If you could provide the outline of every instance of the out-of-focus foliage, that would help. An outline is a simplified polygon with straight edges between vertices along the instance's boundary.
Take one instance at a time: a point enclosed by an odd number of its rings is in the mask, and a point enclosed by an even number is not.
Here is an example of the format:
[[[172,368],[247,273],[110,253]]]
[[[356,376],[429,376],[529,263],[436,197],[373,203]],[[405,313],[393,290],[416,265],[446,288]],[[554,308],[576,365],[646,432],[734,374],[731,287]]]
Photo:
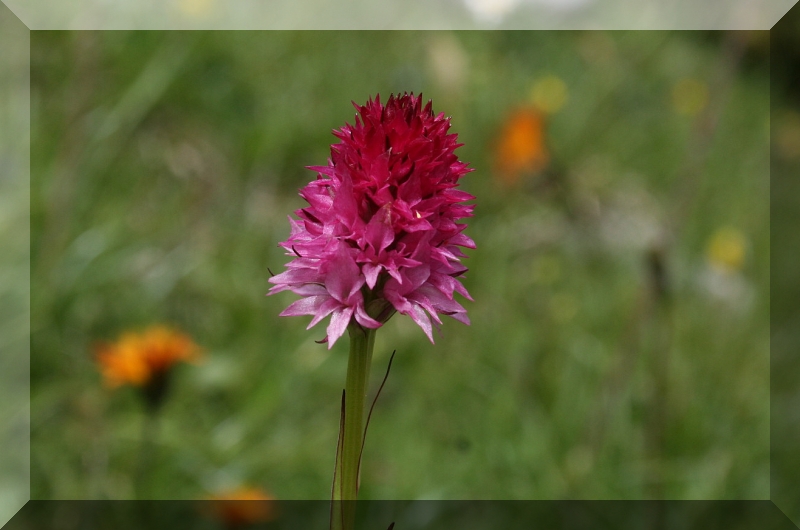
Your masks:
[[[800,371],[800,303],[800,279],[797,273],[798,254],[797,231],[800,224],[800,182],[797,177],[800,172],[800,8],[796,5],[771,32],[771,70],[772,74],[771,169],[771,307],[771,498],[798,526],[800,518],[800,451],[796,442],[800,434],[797,412],[800,401],[800,388],[797,375]]]
[[[0,526],[4,524],[30,497],[30,459],[29,356],[30,274],[29,248],[30,244],[29,209],[30,196],[28,176],[30,126],[27,106],[29,94],[29,31],[4,5],[0,5],[0,90],[0,445],[3,449],[0,453]]]
[[[141,33],[45,32],[32,34],[32,497],[37,498],[199,498],[246,483],[262,486],[281,499],[329,497],[347,345],[318,346],[323,330],[305,331],[305,320],[276,317],[294,295],[266,296],[269,275],[289,260],[276,245],[288,235],[287,215],[304,204],[295,192],[314,175],[303,166],[325,164],[333,129],[354,118],[350,100],[362,103],[372,94],[419,90],[452,120],[463,146],[457,152],[477,170],[463,179],[463,188],[479,198],[467,232],[479,246],[467,258],[470,328],[449,320],[435,346],[407,319],[396,315],[377,335],[373,389],[393,349],[399,352],[372,419],[362,470],[363,498],[624,499],[766,498],[769,493],[769,79],[765,33],[458,33]],[[205,351],[203,364],[176,367],[170,397],[150,426],[132,388],[104,388],[91,354],[94,343],[155,323],[169,323],[187,332]],[[504,180],[495,161],[502,133],[519,108],[540,109],[547,160]],[[144,435],[155,445],[145,474],[140,467]]]

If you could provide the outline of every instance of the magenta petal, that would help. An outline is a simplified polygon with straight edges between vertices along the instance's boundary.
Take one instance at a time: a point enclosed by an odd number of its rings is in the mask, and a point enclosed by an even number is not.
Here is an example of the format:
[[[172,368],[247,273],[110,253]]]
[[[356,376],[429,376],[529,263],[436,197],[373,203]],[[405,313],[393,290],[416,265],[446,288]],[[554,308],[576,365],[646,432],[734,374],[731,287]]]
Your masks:
[[[415,290],[423,284],[430,276],[430,265],[424,264],[417,267],[406,269],[403,274],[404,279],[403,284],[403,289],[405,293]]]
[[[362,305],[358,305],[355,310],[355,318],[358,323],[367,328],[376,329],[382,326],[381,323],[371,318],[366,312]]]
[[[317,296],[324,295],[329,296],[327,291],[323,285],[319,284],[311,283],[313,284],[306,284],[294,287],[292,287],[292,291],[297,294],[304,296]]]
[[[375,286],[377,281],[378,275],[382,267],[380,265],[376,265],[369,263],[365,263],[362,267],[362,271],[364,274],[367,286],[372,290]]]
[[[439,318],[437,310],[434,307],[429,300],[428,300],[423,296],[418,296],[412,301],[415,302],[429,314],[431,320],[435,326],[439,327],[442,323],[441,319]]]
[[[403,283],[403,278],[399,270],[395,267],[391,267],[386,271],[397,281],[398,285]]]
[[[429,221],[425,219],[420,218],[416,218],[408,222],[404,228],[408,232],[431,231],[432,227]]]
[[[358,208],[350,179],[342,180],[334,198],[333,206],[337,219],[346,226],[352,228],[358,218]]]
[[[327,166],[306,166],[306,169],[308,169],[330,177],[334,176],[334,168]]]
[[[459,202],[471,200],[475,199],[475,196],[463,191],[452,189],[450,189],[443,192],[443,196],[444,195],[455,202]]]
[[[464,312],[450,313],[443,313],[461,322],[466,325],[471,325],[470,319],[468,317],[465,311]]]
[[[269,282],[274,284],[297,283],[321,283],[322,279],[322,275],[317,271],[309,269],[290,269],[273,277],[269,278]]]
[[[333,199],[327,190],[316,188],[307,187],[306,189],[301,190],[300,194],[310,205],[315,211],[321,212],[325,212],[331,209],[333,205]]]
[[[351,306],[334,311],[327,329],[327,334],[329,341],[328,349],[330,349],[343,334],[349,324],[354,310]]]
[[[463,233],[460,233],[450,239],[450,244],[457,245],[472,249],[476,248],[474,241]]]
[[[351,297],[363,284],[365,280],[361,274],[358,266],[352,257],[342,245],[335,257],[328,265],[326,272],[325,285],[329,293],[335,298],[343,303]]]
[[[408,297],[411,301],[417,296],[424,296],[437,312],[449,313],[458,312],[465,312],[465,309],[457,302],[453,299],[449,298],[434,287],[429,284],[425,284],[412,295]]]
[[[394,239],[394,231],[391,225],[391,210],[390,205],[386,205],[378,210],[367,225],[365,233],[365,241],[370,244],[377,254],[380,254],[385,248],[391,244]]]
[[[267,294],[268,295],[270,295],[289,290],[293,289],[294,286],[291,284],[283,284],[279,285],[276,285],[270,288]]]
[[[427,315],[422,308],[416,305],[412,305],[411,311],[409,312],[409,316],[421,327],[428,337],[432,344],[434,342],[432,335],[432,327],[429,319]]]
[[[453,293],[457,280],[447,275],[439,273],[432,273],[427,281],[435,287],[451,300],[453,297]]]
[[[319,306],[314,314],[314,317],[309,324],[306,329],[309,329],[315,325],[320,321],[327,316],[337,308],[341,307],[341,304],[337,301],[329,296],[326,296],[327,299]]]
[[[298,316],[315,314],[322,303],[328,296],[312,296],[298,300],[289,305],[285,310],[281,312],[279,316]]]
[[[384,288],[384,296],[386,300],[390,302],[397,311],[402,314],[410,314],[412,310],[413,304],[397,290],[398,285],[394,279],[390,279]],[[406,286],[402,286],[401,289]]]

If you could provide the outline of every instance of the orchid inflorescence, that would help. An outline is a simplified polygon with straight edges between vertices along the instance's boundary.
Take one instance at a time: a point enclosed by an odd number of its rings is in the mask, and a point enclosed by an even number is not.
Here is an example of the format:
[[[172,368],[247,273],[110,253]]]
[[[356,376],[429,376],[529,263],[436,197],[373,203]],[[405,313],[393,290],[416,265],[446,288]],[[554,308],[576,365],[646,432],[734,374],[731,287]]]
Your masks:
[[[326,166],[309,166],[319,175],[299,192],[310,205],[295,212],[299,219],[290,219],[291,236],[281,245],[293,259],[287,266],[288,270],[271,278],[270,294],[289,290],[304,297],[285,308],[281,316],[313,315],[309,328],[330,315],[326,339],[330,347],[341,337],[353,318],[363,328],[377,329],[396,312],[411,316],[433,343],[432,326],[441,324],[440,313],[469,324],[465,308],[454,299],[455,291],[472,300],[459,279],[467,269],[459,261],[465,256],[459,247],[475,248],[474,242],[462,232],[467,225],[456,222],[472,215],[474,205],[463,203],[475,197],[456,188],[461,177],[472,170],[453,153],[460,145],[455,134],[447,134],[451,119],[433,113],[430,101],[422,108],[421,95],[390,96],[385,106],[378,95],[356,110],[355,125],[348,124],[332,133],[341,141],[331,146],[331,155]]]

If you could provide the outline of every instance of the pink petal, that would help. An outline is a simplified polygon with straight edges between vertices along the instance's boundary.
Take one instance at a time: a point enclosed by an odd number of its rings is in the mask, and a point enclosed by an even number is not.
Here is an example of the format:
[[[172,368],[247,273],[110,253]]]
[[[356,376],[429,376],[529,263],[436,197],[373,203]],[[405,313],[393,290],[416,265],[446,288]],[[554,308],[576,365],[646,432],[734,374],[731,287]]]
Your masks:
[[[366,283],[370,289],[374,288],[376,284],[378,276],[382,267],[379,265],[375,265],[370,263],[366,263],[362,265],[362,271],[365,277]]]
[[[333,312],[327,331],[328,343],[328,349],[330,349],[337,340],[342,336],[350,322],[354,309],[350,307],[339,309]]]
[[[356,203],[355,196],[353,192],[352,183],[348,178],[341,182],[341,186],[337,189],[334,198],[333,207],[336,213],[337,218],[346,226],[352,228],[358,218],[358,207]]]
[[[439,313],[450,316],[468,325],[470,320],[466,317],[466,309],[456,301],[448,297],[437,289],[427,283],[416,292],[426,296],[435,310]]]
[[[301,299],[296,301],[291,304],[283,311],[278,316],[294,316],[311,315],[316,313],[319,307],[328,297],[326,296],[312,296],[310,297]]]
[[[466,192],[454,189],[448,189],[443,192],[443,195],[452,200],[456,202],[468,201],[476,198],[476,197]]]
[[[314,284],[306,284],[294,287],[292,287],[292,292],[304,296],[319,296],[324,295],[327,297],[329,297],[328,293],[324,286],[320,284],[312,283]]]
[[[411,311],[407,314],[421,327],[428,337],[432,344],[434,342],[432,335],[432,327],[429,319],[426,313],[418,306],[412,305]]]
[[[403,278],[399,270],[395,267],[387,268],[387,272],[399,283],[397,284],[402,284],[403,282]]]
[[[464,312],[452,313],[443,313],[450,317],[461,322],[466,325],[471,325],[470,319],[468,317],[465,311]]]
[[[386,284],[384,288],[384,296],[394,307],[397,311],[403,314],[408,314],[411,310],[411,303],[398,291],[399,285],[397,281],[391,278]]]
[[[376,329],[383,325],[369,316],[362,305],[357,305],[355,311],[355,318],[358,323],[367,328]]]
[[[336,309],[342,307],[340,303],[328,295],[326,301],[319,306],[314,314],[314,317],[309,324],[306,329],[309,329],[314,326],[320,321]]]
[[[422,285],[430,277],[430,267],[426,263],[417,267],[406,269],[401,273],[403,277],[403,291],[406,293],[412,292]]]
[[[380,254],[385,248],[391,244],[394,239],[394,231],[391,225],[391,205],[387,204],[379,209],[374,215],[366,227],[365,236],[366,242],[371,245],[376,252],[376,254]]]
[[[321,283],[322,279],[322,275],[318,271],[310,269],[290,269],[273,277],[269,278],[268,282],[275,284],[302,283]]]
[[[476,248],[474,241],[463,233],[459,233],[459,234],[455,236],[450,239],[449,243],[453,245],[457,245],[472,249]]]
[[[334,168],[327,166],[306,166],[306,169],[317,172],[324,175],[329,176],[333,176],[334,172]]]
[[[334,258],[326,266],[325,287],[332,296],[343,303],[362,287],[365,280],[353,258],[342,245]]]

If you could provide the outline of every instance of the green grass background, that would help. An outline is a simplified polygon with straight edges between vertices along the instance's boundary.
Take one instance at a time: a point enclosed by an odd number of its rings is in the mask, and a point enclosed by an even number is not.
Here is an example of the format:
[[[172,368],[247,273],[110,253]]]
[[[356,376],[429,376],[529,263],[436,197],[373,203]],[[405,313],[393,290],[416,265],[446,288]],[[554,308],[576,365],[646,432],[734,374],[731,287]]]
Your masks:
[[[246,482],[284,499],[323,499],[329,496],[347,354],[346,339],[327,352],[321,327],[305,332],[306,319],[276,316],[295,296],[289,293],[265,298],[269,276],[289,260],[276,245],[289,234],[287,216],[303,204],[296,191],[315,175],[303,166],[326,163],[334,129],[353,119],[351,100],[361,103],[375,93],[421,92],[449,116],[464,145],[457,153],[477,170],[463,179],[463,188],[478,197],[467,232],[479,246],[468,254],[469,328],[449,319],[433,346],[409,319],[396,315],[377,335],[372,386],[375,390],[393,348],[399,353],[370,425],[362,473],[363,499],[510,499],[769,498],[769,74],[765,33],[601,32],[31,32],[32,179],[31,266],[32,497],[36,499],[117,498],[199,498]],[[188,331],[205,350],[205,363],[178,368],[172,395],[158,419],[153,462],[140,485],[136,484],[144,412],[133,390],[104,388],[91,355],[94,342],[162,321]],[[560,77],[569,89],[568,102],[548,121],[547,139],[554,163],[544,174],[527,176],[516,189],[502,186],[493,171],[493,149],[506,116],[528,100],[532,84],[548,74]],[[744,268],[727,276],[712,273],[705,250],[714,232],[731,226],[746,237]],[[670,97],[675,84],[688,77],[709,86],[708,107],[693,118],[676,112]],[[667,276],[667,296],[654,294],[650,255],[656,252]],[[436,53],[463,67],[447,75]]]

